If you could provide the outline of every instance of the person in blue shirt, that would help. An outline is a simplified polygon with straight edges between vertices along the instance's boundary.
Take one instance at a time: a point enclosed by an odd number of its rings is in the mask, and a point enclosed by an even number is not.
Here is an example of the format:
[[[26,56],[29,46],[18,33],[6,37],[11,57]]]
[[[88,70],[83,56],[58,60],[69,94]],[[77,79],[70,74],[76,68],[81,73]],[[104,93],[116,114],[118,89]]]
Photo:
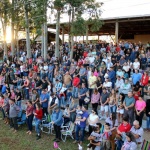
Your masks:
[[[4,94],[6,93],[6,88],[7,90],[6,84],[4,83],[1,90],[1,93]]]
[[[53,67],[52,63],[50,63],[48,69],[48,77],[49,81],[51,81],[52,83],[53,79],[53,75],[54,65]]]
[[[85,86],[85,83],[82,83],[82,86],[80,90],[79,88],[78,95],[79,101],[79,105],[81,108],[84,104],[85,106],[84,98],[85,100],[86,94],[88,90]]]
[[[63,116],[62,118],[63,114],[59,107],[57,106],[56,106],[53,111],[52,115],[51,116],[51,121],[53,122],[50,122],[54,125],[54,129],[56,134],[55,136],[56,136],[54,140],[54,141],[59,142],[61,141],[61,126],[63,122],[63,118],[62,120]]]
[[[72,143],[78,143],[79,142],[81,146],[84,139],[84,134],[86,126],[86,121],[89,115],[87,110],[87,106],[85,105],[83,106],[82,107],[83,115],[82,113],[81,118],[76,118],[76,122],[77,121],[81,122],[77,124],[75,128],[75,141]],[[79,135],[79,131],[80,133],[80,138]]]
[[[115,84],[116,78],[116,73],[113,68],[114,67],[110,67],[110,70],[108,74],[109,78],[112,83],[112,87],[113,89]]]
[[[48,102],[49,96],[46,89],[43,89],[41,94],[40,97],[40,104],[42,105],[43,111],[43,115],[46,114],[47,116],[48,112]]]
[[[138,71],[138,70],[135,69],[135,73],[133,73],[132,78],[133,85],[134,85],[139,81],[140,81],[142,76],[141,75]]]

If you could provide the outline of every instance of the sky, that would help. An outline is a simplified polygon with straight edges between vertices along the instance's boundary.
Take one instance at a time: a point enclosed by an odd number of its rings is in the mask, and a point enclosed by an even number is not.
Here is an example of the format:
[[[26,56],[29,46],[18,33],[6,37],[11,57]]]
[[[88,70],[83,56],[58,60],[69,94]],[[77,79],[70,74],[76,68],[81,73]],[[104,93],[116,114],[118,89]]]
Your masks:
[[[102,13],[101,18],[117,18],[129,16],[138,16],[149,15],[150,17],[150,0],[96,0],[96,2],[102,2],[104,3],[102,7],[101,6]],[[61,15],[61,22],[68,22],[68,17],[67,15],[63,15],[62,17]],[[54,23],[54,19],[51,19],[50,22],[53,23]]]
[[[129,16],[150,15],[150,0],[95,0],[98,2],[102,2],[105,4],[102,7],[102,18],[107,18],[124,17]]]

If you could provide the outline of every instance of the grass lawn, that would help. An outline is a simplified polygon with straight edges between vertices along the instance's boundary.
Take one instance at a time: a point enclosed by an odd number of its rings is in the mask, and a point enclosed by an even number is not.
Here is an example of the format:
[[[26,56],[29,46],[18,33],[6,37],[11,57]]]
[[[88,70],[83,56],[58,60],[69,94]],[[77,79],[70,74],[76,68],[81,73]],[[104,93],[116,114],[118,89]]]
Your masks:
[[[35,131],[30,135],[26,134],[27,128],[27,126],[26,125],[20,126],[18,132],[16,133],[12,133],[12,131],[9,126],[4,124],[3,120],[0,120],[0,150],[53,150],[53,139],[55,138],[54,135],[50,135],[43,133],[42,132],[42,137],[41,139],[37,141],[36,139],[36,135]],[[67,142],[60,142],[59,144],[59,148],[60,146],[61,150],[78,150],[78,148],[77,144],[74,144],[72,143],[73,141],[69,136],[66,141]],[[88,141],[85,141],[83,145],[83,150],[84,150],[88,149],[86,147]],[[0,116],[1,118],[1,113]]]

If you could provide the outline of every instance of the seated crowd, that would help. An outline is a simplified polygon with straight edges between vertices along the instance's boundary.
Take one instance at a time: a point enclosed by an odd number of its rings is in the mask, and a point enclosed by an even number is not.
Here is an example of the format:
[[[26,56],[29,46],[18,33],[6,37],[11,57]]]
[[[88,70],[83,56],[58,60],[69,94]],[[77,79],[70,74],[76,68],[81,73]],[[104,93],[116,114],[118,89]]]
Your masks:
[[[4,61],[0,66],[0,110],[5,123],[9,125],[15,134],[18,130],[18,114],[23,108],[26,114],[27,134],[32,135],[33,129],[33,121],[35,124],[35,128],[37,135],[36,139],[39,140],[41,137],[41,130],[40,126],[43,118],[50,116],[51,124],[53,126],[55,133],[55,137],[54,141],[59,142],[61,141],[61,134],[62,126],[67,126],[70,122],[74,124],[75,141],[72,143],[78,143],[82,146],[87,130],[89,144],[87,145],[88,149],[97,150],[141,150],[144,132],[142,126],[142,121],[145,114],[146,116],[147,122],[145,131],[150,132],[150,78],[149,74],[150,60],[150,47],[144,48],[141,42],[137,43],[131,43],[127,41],[123,41],[118,44],[108,43],[100,41],[95,45],[91,43],[87,44],[75,43],[73,53],[73,59],[70,59],[70,52],[67,42],[60,46],[60,58],[54,57],[54,47],[51,43],[48,49],[48,54],[46,62],[41,55],[41,45],[39,44],[33,46],[32,57],[28,58],[25,50],[21,47],[19,53],[11,59],[12,61],[4,59]]]

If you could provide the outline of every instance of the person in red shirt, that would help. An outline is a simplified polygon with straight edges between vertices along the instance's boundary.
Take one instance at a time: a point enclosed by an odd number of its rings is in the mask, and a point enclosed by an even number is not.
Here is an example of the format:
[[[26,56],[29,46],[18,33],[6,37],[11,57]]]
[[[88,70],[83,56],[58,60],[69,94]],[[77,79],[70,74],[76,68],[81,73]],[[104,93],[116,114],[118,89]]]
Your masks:
[[[123,144],[122,136],[123,137],[122,135],[125,133],[129,132],[131,128],[131,125],[129,123],[129,117],[128,116],[124,116],[123,119],[123,120],[119,127],[118,128],[116,137],[116,141],[117,149],[121,149],[121,148]]]
[[[33,101],[29,101],[27,102],[26,115],[26,120],[28,128],[28,131],[26,133],[30,135],[31,135],[32,131],[32,126],[33,116],[33,112],[34,108],[32,102]]]
[[[33,70],[36,72],[38,72],[38,65],[36,64],[33,65]]]
[[[72,83],[73,87],[72,94],[74,98],[77,98],[78,96],[78,86],[80,82],[80,78],[78,76],[74,75],[73,82]]]
[[[146,70],[142,76],[141,81],[141,85],[144,86],[148,85],[149,77],[148,72],[147,74]]]
[[[43,114],[43,113],[40,103],[36,103],[36,108],[34,113],[35,119],[35,129],[37,133],[37,139],[38,141],[41,137],[40,130],[40,124],[42,120]]]

